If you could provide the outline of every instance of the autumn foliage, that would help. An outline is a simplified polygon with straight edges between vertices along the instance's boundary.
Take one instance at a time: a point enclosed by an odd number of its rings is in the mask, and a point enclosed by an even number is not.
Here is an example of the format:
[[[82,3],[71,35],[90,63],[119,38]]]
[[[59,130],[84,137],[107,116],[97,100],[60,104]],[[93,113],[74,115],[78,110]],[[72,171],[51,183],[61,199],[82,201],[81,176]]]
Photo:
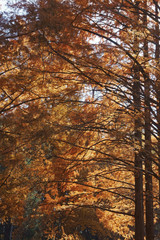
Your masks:
[[[11,231],[13,240],[25,239],[41,240],[54,239],[116,239],[155,240],[159,239],[160,228],[159,224],[160,214],[159,202],[160,198],[160,118],[159,41],[159,18],[160,6],[158,0],[146,1],[129,0],[119,1],[102,1],[98,0],[84,1],[39,0],[32,2],[23,0],[8,6],[8,13],[0,13],[0,44],[1,48],[0,65],[0,190],[0,223],[2,227],[2,234],[5,240],[11,240]]]

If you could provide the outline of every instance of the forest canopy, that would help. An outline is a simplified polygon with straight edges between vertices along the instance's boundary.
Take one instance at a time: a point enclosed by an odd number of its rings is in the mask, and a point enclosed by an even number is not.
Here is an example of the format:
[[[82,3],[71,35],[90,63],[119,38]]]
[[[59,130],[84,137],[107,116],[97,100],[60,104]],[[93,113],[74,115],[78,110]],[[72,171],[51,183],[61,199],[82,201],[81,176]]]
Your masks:
[[[1,49],[0,64],[0,239],[12,240],[82,239],[95,239],[100,240],[113,239],[158,240],[160,236],[160,83],[160,4],[158,0],[87,0],[42,0],[28,1],[22,0],[8,5],[8,12],[0,13],[0,45]]]

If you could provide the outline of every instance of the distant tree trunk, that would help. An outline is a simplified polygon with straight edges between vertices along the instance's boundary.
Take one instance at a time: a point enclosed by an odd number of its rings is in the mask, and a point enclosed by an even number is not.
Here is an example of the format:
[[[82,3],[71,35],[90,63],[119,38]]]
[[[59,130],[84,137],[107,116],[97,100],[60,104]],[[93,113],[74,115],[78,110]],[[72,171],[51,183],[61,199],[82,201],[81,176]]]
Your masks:
[[[12,238],[12,229],[13,227],[11,222],[10,219],[4,224],[4,240],[11,240]]]
[[[160,61],[160,52],[159,35],[159,30],[160,32],[159,25],[159,15],[158,17],[159,12],[158,1],[155,0],[154,2],[155,4],[155,11],[156,15],[155,17],[156,21],[155,32],[155,41],[156,45],[155,54],[155,58],[157,63],[156,68],[157,66],[156,81],[156,88],[157,106],[157,138],[158,136],[157,146],[159,167],[159,177],[160,175],[160,73],[158,69],[159,69]],[[159,182],[159,203],[160,201],[160,180]]]
[[[133,93],[133,97],[135,113],[135,121],[134,119],[135,133],[134,135],[135,139],[135,240],[144,240],[144,215],[143,196],[143,181],[142,160],[142,134],[141,129],[142,127],[141,118],[139,115],[141,111],[140,86],[140,79],[139,68],[134,62],[133,72],[134,71]],[[137,40],[137,36],[135,34],[134,45],[134,50],[136,54],[137,56],[139,52],[139,44]],[[138,28],[139,14],[138,7],[139,1],[136,1],[136,20],[136,24]]]
[[[151,176],[152,171],[152,167],[151,146],[151,114],[150,107],[151,109],[150,102],[150,81],[149,76],[146,76],[144,80],[144,94],[145,94],[144,98],[145,108],[144,118],[145,126],[144,124],[145,140],[144,152],[145,162],[145,192],[146,196],[145,200],[146,210],[146,240],[154,240],[154,226],[153,205],[153,195],[152,178],[152,174]],[[148,55],[148,41],[145,37],[144,42],[144,47],[143,49],[144,57],[146,60],[146,62],[148,62],[147,60],[149,56]],[[145,10],[143,21],[143,25],[146,29],[147,27],[147,15]],[[144,0],[144,9],[147,10],[147,0]]]

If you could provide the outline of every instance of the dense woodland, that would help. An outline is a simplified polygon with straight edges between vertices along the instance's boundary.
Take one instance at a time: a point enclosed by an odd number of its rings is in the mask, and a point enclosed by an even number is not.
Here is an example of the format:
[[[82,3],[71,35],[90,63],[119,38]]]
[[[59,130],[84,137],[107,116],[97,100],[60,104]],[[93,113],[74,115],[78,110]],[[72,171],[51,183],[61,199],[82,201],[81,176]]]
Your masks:
[[[22,0],[9,6],[7,12],[3,11],[0,15],[0,44],[1,48],[0,63],[0,240],[42,240],[53,239],[70,240],[74,239],[81,240],[89,239],[102,240],[134,240],[160,240],[160,82],[160,0],[39,0],[29,1]]]

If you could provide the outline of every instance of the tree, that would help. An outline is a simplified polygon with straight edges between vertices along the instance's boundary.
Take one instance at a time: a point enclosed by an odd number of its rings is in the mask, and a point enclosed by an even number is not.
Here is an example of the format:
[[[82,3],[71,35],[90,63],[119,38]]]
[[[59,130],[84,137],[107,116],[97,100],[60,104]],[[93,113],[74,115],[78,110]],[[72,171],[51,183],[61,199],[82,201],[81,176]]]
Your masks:
[[[157,153],[159,157],[160,153],[159,155],[160,152],[160,145],[159,141],[160,137],[159,138],[160,134],[159,135],[160,131],[159,127],[160,119],[160,109],[159,102],[160,104],[159,93],[159,88],[160,90],[159,81],[159,68],[158,70],[159,66],[159,38],[158,40],[159,36],[159,22],[158,15],[159,9],[158,2],[156,1],[152,1],[154,2],[155,10],[155,23],[156,21],[155,28],[155,35],[154,33],[155,41],[155,46],[156,44],[155,51],[156,67],[156,74],[155,72],[156,78],[156,91],[157,107],[157,140],[158,138],[157,143],[157,150],[158,148]],[[160,190],[160,185],[159,188]]]
[[[144,92],[145,116],[145,120],[144,118],[145,124],[144,128],[145,134],[145,144],[144,148],[145,156],[145,170],[146,196],[146,239],[154,239],[154,227],[153,206],[153,197],[152,176],[151,174],[152,170],[152,166],[151,141],[151,112],[150,93],[151,85],[149,77],[149,74],[145,77],[144,82]],[[148,41],[147,36],[144,40],[144,60],[145,58],[147,63],[149,56]],[[145,28],[147,28],[147,15],[145,11],[144,14],[144,18],[143,23]],[[147,10],[147,1],[144,1],[144,10],[148,11]]]
[[[152,99],[150,96],[150,81],[153,85],[154,77],[152,80],[152,76],[148,76],[148,70],[143,64],[141,56],[141,49],[137,49],[132,41],[134,34],[136,37],[136,46],[140,45],[144,38],[144,56],[149,62],[152,58],[151,54],[149,58],[146,41],[150,41],[146,36],[140,35],[141,25],[139,26],[137,25],[136,14],[138,10],[140,17],[139,24],[142,20],[142,16],[144,15],[145,23],[142,27],[148,30],[146,23],[146,15],[154,20],[156,25],[158,25],[155,20],[155,14],[148,11],[143,5],[139,5],[139,1],[134,3],[130,1],[127,1],[123,4],[110,2],[110,6],[105,5],[102,4],[99,8],[99,14],[101,21],[97,20],[93,20],[93,25],[91,22],[80,24],[77,21],[74,26],[75,27],[89,33],[97,36],[100,38],[104,39],[112,44],[121,51],[121,54],[125,55],[126,62],[130,63],[133,62],[133,67],[135,71],[136,76],[134,76],[136,80],[135,84],[137,88],[133,85],[133,93],[134,105],[135,111],[140,112],[142,108],[141,102],[144,103],[145,109],[145,119],[141,120],[142,118],[138,113],[134,117],[138,119],[137,126],[135,122],[135,135],[139,134],[138,135],[139,145],[141,149],[141,160],[135,162],[141,165],[138,165],[138,169],[142,169],[142,152],[145,151],[146,173],[145,172],[146,180],[146,201],[147,219],[149,215],[149,219],[147,221],[147,239],[153,239],[153,212],[152,198],[153,194],[152,189],[152,178],[151,174],[152,170],[152,160],[150,159],[151,151],[151,135],[155,135],[153,131],[151,133],[152,126],[150,118],[150,110],[153,114],[153,108],[150,107],[150,100],[153,104],[154,95]],[[136,235],[137,240],[143,232],[143,206],[142,208],[143,203],[142,192],[143,187],[142,182],[142,175],[139,184],[137,184],[137,179],[135,179],[135,187],[141,187],[141,191],[138,190],[141,196],[140,202],[136,196],[135,197],[138,203],[136,207],[142,209],[142,211],[134,211],[139,214],[141,212],[141,219],[139,224],[137,224],[138,228],[142,226],[141,230]],[[120,95],[124,97],[129,93],[126,92],[127,88],[129,91],[130,83],[125,82],[123,90],[117,93],[117,90],[115,93]],[[142,149],[142,144],[143,126],[145,130],[145,150]],[[108,17],[109,15],[109,21],[113,23],[112,25],[102,25],[107,19],[103,20],[104,15]],[[125,67],[129,74],[128,66],[123,63],[117,60],[120,65],[121,63],[121,70]],[[108,11],[108,16],[104,11],[101,13],[104,5]],[[87,8],[87,11],[84,10],[83,15],[85,19],[85,15],[89,12]],[[145,82],[145,94],[143,88],[143,82],[143,78]],[[129,32],[131,28],[135,31],[131,35]],[[124,37],[127,33],[130,37],[125,40]],[[134,20],[131,24],[131,16],[134,16]],[[120,83],[120,73],[119,78],[117,82],[118,86]],[[95,4],[94,7],[97,11],[98,4]],[[145,121],[145,126],[140,123],[141,121]],[[112,19],[113,14],[116,20],[113,20]],[[125,11],[130,14],[126,16]],[[157,178],[155,171],[154,173],[155,177]],[[129,31],[125,30],[129,27]],[[141,239],[145,238],[142,235]],[[119,20],[121,17],[121,23]],[[115,21],[117,25],[114,25]],[[140,219],[137,216],[136,219]],[[150,226],[152,226],[152,230],[151,230]],[[119,72],[121,71],[119,67]],[[145,101],[143,100],[145,97]],[[148,215],[148,211],[150,212]]]

